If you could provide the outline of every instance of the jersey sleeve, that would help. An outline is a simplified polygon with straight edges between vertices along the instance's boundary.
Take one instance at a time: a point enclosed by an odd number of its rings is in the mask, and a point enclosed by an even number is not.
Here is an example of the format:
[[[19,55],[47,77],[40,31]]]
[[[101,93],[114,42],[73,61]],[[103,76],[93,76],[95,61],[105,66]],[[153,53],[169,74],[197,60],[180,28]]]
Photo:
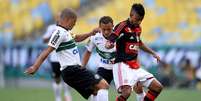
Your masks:
[[[134,30],[137,32],[137,39],[140,46],[144,43],[142,42],[141,37],[141,33],[142,31],[140,26]]]
[[[93,37],[90,37],[90,38],[86,46],[85,46],[88,51],[91,52],[92,52],[92,51],[95,46],[94,42]]]
[[[58,48],[60,44],[63,40],[64,36],[63,35],[59,30],[55,30],[52,35],[48,43],[48,46],[50,46],[56,49]]]
[[[115,26],[112,33],[108,38],[108,40],[114,43],[119,36],[122,31],[126,25],[126,22],[124,21],[122,22],[121,22]]]

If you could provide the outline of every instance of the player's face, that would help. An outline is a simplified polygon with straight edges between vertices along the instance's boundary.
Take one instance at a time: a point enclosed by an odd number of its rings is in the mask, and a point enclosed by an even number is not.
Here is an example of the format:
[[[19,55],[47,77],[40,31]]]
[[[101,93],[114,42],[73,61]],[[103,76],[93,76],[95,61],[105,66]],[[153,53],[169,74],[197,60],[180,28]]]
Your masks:
[[[67,29],[71,29],[70,30],[75,26],[76,22],[77,19],[75,18],[71,19],[73,18],[69,19],[66,19],[65,24]]]
[[[133,24],[141,24],[142,20],[142,16],[141,18],[139,14],[137,14],[133,9],[130,13],[130,22]]]
[[[106,24],[100,23],[99,27],[101,28],[102,34],[106,37],[110,36],[110,35],[112,32],[113,28],[113,24],[111,23]]]

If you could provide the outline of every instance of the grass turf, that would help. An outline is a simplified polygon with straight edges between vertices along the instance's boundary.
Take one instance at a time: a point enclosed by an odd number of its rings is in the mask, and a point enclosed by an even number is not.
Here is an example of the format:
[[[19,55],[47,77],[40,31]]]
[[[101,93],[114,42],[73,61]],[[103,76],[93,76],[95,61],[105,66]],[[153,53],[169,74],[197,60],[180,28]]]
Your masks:
[[[0,101],[54,101],[54,95],[52,89],[38,88],[3,88],[5,89],[0,89]],[[164,89],[160,96],[158,97],[156,101],[200,101],[201,97],[201,91],[186,89],[179,89],[181,90],[175,89]],[[72,93],[73,101],[87,101],[81,97],[77,92],[71,89]],[[115,97],[117,94],[114,89],[110,89],[109,92],[109,101],[115,101]],[[135,94],[132,94],[128,101],[136,101],[135,98]]]

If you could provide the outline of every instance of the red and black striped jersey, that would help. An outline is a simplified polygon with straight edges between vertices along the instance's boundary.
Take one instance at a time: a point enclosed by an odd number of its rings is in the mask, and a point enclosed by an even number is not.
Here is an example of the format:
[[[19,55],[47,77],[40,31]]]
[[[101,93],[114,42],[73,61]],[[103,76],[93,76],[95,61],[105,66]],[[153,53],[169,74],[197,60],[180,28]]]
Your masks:
[[[140,38],[141,30],[141,29],[140,25],[135,25],[131,24],[129,20],[125,20],[116,25],[113,32],[109,38],[107,39],[110,40],[112,42],[116,42],[116,57],[115,62],[125,62],[135,60],[137,59],[139,47],[142,43],[143,44]]]

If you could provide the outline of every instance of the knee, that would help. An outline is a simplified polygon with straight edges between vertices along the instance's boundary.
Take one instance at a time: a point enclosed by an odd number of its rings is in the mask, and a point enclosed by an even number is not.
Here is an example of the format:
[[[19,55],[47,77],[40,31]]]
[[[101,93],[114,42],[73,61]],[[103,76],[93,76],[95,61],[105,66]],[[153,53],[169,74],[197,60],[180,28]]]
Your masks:
[[[159,93],[162,91],[163,87],[164,86],[160,83],[158,83],[154,89],[154,91],[158,92]]]
[[[160,83],[159,83],[157,91],[160,92],[163,90],[163,85]]]
[[[93,89],[94,91],[93,90],[93,95],[97,95],[97,92],[101,89],[109,89],[109,85],[103,78],[99,83],[95,85]]]
[[[103,78],[96,86],[97,89],[109,89],[109,84],[107,82],[107,80],[106,82]]]
[[[132,91],[132,88],[129,86],[122,86],[121,89],[122,93],[121,91],[122,94],[120,94],[126,98],[128,98],[130,95]]]
[[[144,93],[143,92],[143,85],[139,82],[137,83],[136,84],[133,88],[134,91],[138,94]]]
[[[153,80],[149,87],[149,89],[155,91],[159,93],[162,91],[163,87],[163,86],[159,81],[155,80]]]

